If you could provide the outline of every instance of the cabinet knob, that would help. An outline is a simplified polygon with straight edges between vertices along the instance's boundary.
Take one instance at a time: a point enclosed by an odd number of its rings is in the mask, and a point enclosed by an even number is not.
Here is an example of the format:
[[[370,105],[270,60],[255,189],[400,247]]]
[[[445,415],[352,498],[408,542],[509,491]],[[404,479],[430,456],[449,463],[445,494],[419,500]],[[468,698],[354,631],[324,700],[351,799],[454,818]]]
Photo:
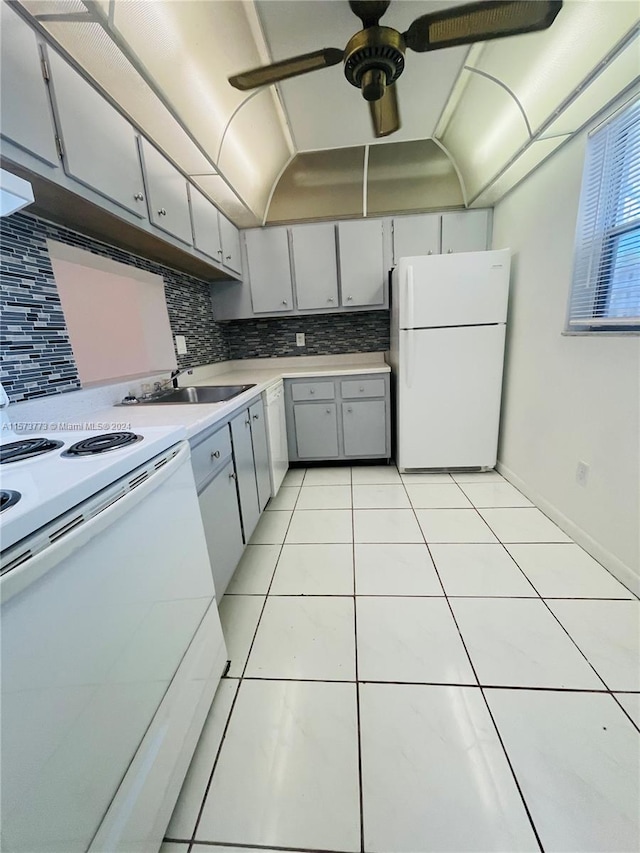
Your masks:
[[[228,255],[226,256],[225,257],[226,260],[231,260],[231,255]]]
[[[335,301],[333,297],[329,297],[327,301],[330,303],[333,303]]]
[[[347,299],[347,301],[352,301],[353,299],[353,297],[352,296],[348,296]]]
[[[311,395],[315,394],[315,389],[311,388],[313,389],[310,389],[310,393]]]
[[[137,201],[142,201],[144,200],[144,196],[143,195],[141,192],[137,192],[134,196],[134,199]]]
[[[363,386],[362,385],[359,389],[360,392],[364,392],[364,390],[365,390]]]
[[[287,301],[288,300],[282,300],[282,305],[286,305],[285,306],[288,304]]]
[[[447,254],[451,254],[452,253],[452,249],[448,249],[447,252]]]
[[[353,412],[353,410],[350,406],[348,409],[347,407],[347,411],[349,414]]]
[[[237,480],[237,476],[235,472],[231,472],[229,475],[229,479]]]
[[[164,208],[162,208],[158,210],[158,214],[161,216],[166,216],[167,214],[166,209]]]
[[[433,254],[432,250],[428,250],[428,253],[426,254],[431,255]]]
[[[223,254],[223,250],[222,249],[218,249],[220,250],[217,250],[217,254],[221,255]]]
[[[253,417],[254,420],[258,420],[259,419],[259,415],[258,414],[254,414]]]
[[[247,426],[250,426],[250,419],[247,419],[245,422],[246,427]]]
[[[215,459],[221,458],[220,457],[220,451],[218,450],[211,452],[210,457],[212,461]]]
[[[327,408],[326,411],[327,414],[331,414],[331,409],[329,408]]]

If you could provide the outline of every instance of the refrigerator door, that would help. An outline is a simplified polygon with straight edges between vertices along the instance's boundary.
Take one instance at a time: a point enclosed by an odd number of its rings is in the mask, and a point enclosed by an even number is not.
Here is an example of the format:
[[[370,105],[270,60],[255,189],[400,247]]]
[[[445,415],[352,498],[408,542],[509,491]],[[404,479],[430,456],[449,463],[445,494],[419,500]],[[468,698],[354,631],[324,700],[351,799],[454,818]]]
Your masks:
[[[393,297],[398,303],[400,328],[421,328],[485,324],[506,322],[510,261],[510,249],[496,251],[424,256],[401,259],[395,279],[397,283]]]
[[[397,383],[397,461],[399,469],[493,467],[496,463],[505,334],[505,324],[417,330],[400,330],[399,337]]]

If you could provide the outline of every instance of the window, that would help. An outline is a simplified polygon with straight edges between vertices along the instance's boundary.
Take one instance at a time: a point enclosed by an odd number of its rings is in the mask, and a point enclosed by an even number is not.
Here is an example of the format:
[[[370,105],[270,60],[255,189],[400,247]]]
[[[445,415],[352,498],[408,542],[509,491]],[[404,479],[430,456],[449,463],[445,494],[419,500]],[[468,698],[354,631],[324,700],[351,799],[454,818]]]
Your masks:
[[[567,327],[568,331],[640,330],[640,99],[636,101],[595,130],[589,138],[581,192],[575,251],[573,280]]]

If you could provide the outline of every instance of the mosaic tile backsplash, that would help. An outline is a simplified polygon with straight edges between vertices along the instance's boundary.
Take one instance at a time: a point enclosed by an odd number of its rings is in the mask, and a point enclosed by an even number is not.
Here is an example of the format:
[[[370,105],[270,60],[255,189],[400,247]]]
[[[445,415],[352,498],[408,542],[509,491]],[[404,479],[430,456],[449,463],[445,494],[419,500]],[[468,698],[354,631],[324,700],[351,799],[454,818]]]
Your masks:
[[[225,322],[231,359],[321,355],[385,351],[389,349],[390,316],[388,310],[343,314],[302,316]],[[305,347],[296,347],[296,332],[305,332]]]
[[[238,321],[217,324],[213,316],[209,291],[209,283],[28,214],[18,213],[2,219],[0,226],[0,377],[11,401],[26,400],[79,389],[80,385],[46,244],[48,238],[163,276],[172,333],[186,336],[189,353],[177,357],[180,369],[233,359],[335,354],[381,351],[389,349],[389,312],[385,311]],[[295,347],[295,332],[305,332],[306,347]]]
[[[229,358],[226,333],[222,326],[214,322],[208,283],[87,237],[69,229],[26,214],[14,214],[3,219],[0,228],[0,322],[1,380],[11,401],[18,401],[78,389],[80,385],[46,244],[47,237],[164,277],[169,318],[173,334],[185,335],[189,352],[178,357],[178,367],[183,368],[222,361]]]

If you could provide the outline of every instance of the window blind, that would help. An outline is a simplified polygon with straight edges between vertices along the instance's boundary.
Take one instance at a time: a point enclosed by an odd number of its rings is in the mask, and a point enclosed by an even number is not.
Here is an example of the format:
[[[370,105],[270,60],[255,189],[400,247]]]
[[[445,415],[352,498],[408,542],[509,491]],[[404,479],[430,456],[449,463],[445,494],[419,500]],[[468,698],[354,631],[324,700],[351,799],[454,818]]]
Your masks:
[[[637,100],[593,133],[589,139],[581,192],[576,238],[573,278],[568,320],[569,330],[585,329],[640,328],[640,100]]]

